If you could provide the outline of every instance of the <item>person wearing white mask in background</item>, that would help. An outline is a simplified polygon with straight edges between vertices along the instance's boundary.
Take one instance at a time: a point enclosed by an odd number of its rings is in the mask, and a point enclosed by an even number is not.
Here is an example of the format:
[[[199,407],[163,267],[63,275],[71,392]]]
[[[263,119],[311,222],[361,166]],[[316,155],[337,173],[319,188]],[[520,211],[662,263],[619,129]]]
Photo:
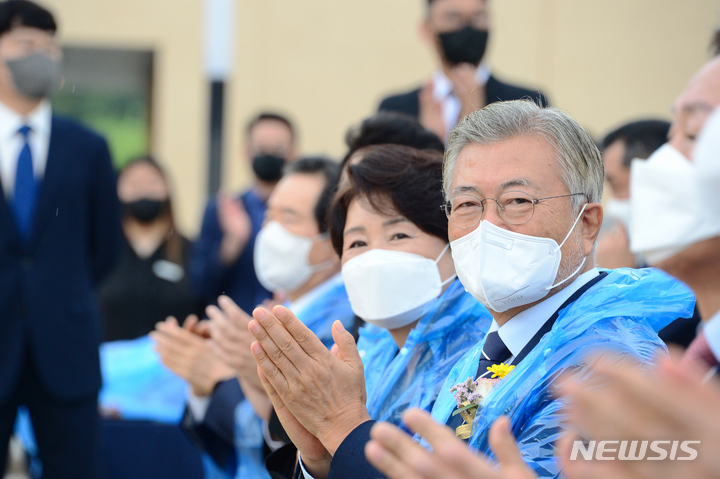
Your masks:
[[[650,155],[667,141],[670,123],[663,120],[648,119],[626,123],[607,134],[603,140],[601,148],[606,183],[610,190],[610,195],[604,207],[604,221],[598,242],[597,257],[598,266],[611,269],[621,267],[635,267],[642,266],[642,259],[634,256],[629,249],[628,229],[630,224],[630,165],[633,159],[647,159]]]
[[[587,378],[589,354],[604,352],[638,362],[643,367],[650,367],[656,355],[666,349],[655,332],[676,318],[692,312],[695,300],[692,294],[681,282],[653,269],[598,271],[592,255],[604,215],[600,202],[603,185],[603,166],[598,149],[587,133],[567,114],[555,108],[541,108],[527,100],[492,104],[472,114],[454,129],[447,146],[443,176],[452,252],[459,279],[472,295],[489,308],[494,320],[489,333],[454,366],[433,408],[432,415],[437,422],[455,427],[458,405],[450,389],[470,377],[484,379],[489,369],[504,369],[505,376],[482,398],[470,428],[469,447],[483,454],[491,454],[488,433],[494,421],[505,414],[510,419],[505,423],[516,439],[523,459],[538,477],[559,477],[560,470],[553,446],[568,421],[554,392],[556,379],[566,370]],[[419,465],[428,463],[416,454],[403,455],[407,441],[384,441],[392,427],[380,425],[372,431],[373,441],[366,449],[369,460],[384,473],[397,478],[397,471],[413,472],[420,478],[431,472]]]
[[[705,326],[686,352],[686,360],[714,367],[720,355],[720,334],[713,332],[720,328],[720,320],[715,319],[720,308],[720,277],[717,270],[720,265],[720,222],[717,210],[717,180],[717,144],[718,130],[709,125],[702,134],[703,143],[694,148],[696,141],[712,110],[720,104],[720,58],[716,57],[700,69],[677,99],[674,106],[675,121],[671,129],[670,141],[644,162],[632,163],[631,189],[633,193],[632,208],[631,249],[645,257],[649,265],[661,269],[685,282],[696,293],[699,312]],[[716,113],[713,122],[718,122]]]
[[[697,123],[691,127],[695,132],[689,142],[676,136],[688,127],[680,114],[670,142],[648,160],[633,166],[633,176],[637,170],[647,175],[631,179],[633,214],[660,223],[661,229],[631,230],[631,241],[638,237],[642,245],[652,247],[649,261],[684,281],[694,289],[705,323],[703,331],[687,350],[680,361],[666,360],[649,375],[609,369],[612,364],[597,365],[608,387],[596,388],[589,392],[585,384],[569,381],[563,384],[562,392],[567,395],[576,428],[586,440],[602,435],[636,440],[642,442],[672,438],[693,438],[697,457],[691,461],[618,461],[567,460],[574,437],[564,438],[558,454],[565,455],[564,474],[569,478],[606,477],[619,478],[652,477],[656,479],[718,477],[720,465],[716,452],[720,444],[717,410],[720,404],[720,390],[717,378],[717,367],[720,356],[720,108],[708,118],[704,107],[700,112],[701,133],[697,134]],[[720,78],[717,69],[709,64],[695,77],[680,99],[689,91],[698,91],[698,81],[710,86]],[[673,232],[673,244],[656,242],[652,245],[651,238]],[[706,96],[693,98],[695,106],[708,105],[710,90],[705,90]],[[467,458],[463,467],[474,467],[473,458]],[[648,408],[648,397],[661,398]],[[683,111],[683,103],[678,101],[676,113]],[[689,146],[682,155],[677,146]],[[651,221],[639,223],[652,228]]]
[[[705,123],[692,148],[691,160],[672,148],[650,158],[643,171],[653,176],[646,181],[632,180],[634,189],[637,185],[649,198],[632,193],[633,213],[648,215],[668,228],[679,229],[677,237],[690,236],[695,238],[681,246],[654,250],[653,257],[671,256],[656,263],[690,285],[695,292],[705,323],[703,331],[678,362],[674,360],[665,360],[648,376],[610,368],[611,364],[599,364],[600,373],[606,377],[608,386],[588,391],[586,385],[571,380],[563,384],[563,392],[567,395],[577,431],[581,431],[585,440],[602,436],[633,439],[642,442],[672,438],[693,438],[696,457],[689,461],[616,461],[564,460],[564,472],[569,478],[608,477],[620,479],[643,477],[666,479],[681,477],[710,478],[720,477],[720,460],[716,452],[720,446],[720,423],[717,412],[720,407],[720,384],[717,377],[717,364],[720,357],[720,109],[716,108]],[[558,453],[568,457],[574,437],[564,438]],[[670,187],[667,181],[651,182],[669,174],[674,182],[682,182],[682,188]],[[654,205],[661,192],[667,202]],[[679,144],[677,137],[671,137],[671,143]],[[698,229],[704,233],[696,236],[693,232]],[[677,207],[667,207],[671,203],[677,203]]]
[[[691,160],[696,140],[712,110],[720,104],[720,57],[715,57],[699,70],[676,100],[673,107],[674,121],[671,128],[669,142],[657,151],[646,162],[633,162],[631,166],[631,191],[633,196],[638,195],[631,208],[631,250],[635,253],[642,254],[649,265],[663,267],[662,263],[697,241],[713,237],[715,233],[715,226],[700,220],[699,216],[706,206],[697,202],[697,190],[690,179],[693,175]],[[707,314],[703,312],[702,301],[698,301],[701,315],[707,319]]]
[[[604,207],[605,218],[598,241],[596,260],[599,267],[612,269],[623,267],[642,267],[647,266],[641,255],[630,252],[629,228],[631,223],[630,184],[630,165],[635,160],[645,160],[668,140],[670,123],[660,120],[642,120],[626,124],[611,132],[602,141],[602,154],[606,184],[610,187],[611,196]],[[658,333],[661,339],[667,344],[674,344],[686,348],[695,337],[700,317],[696,309],[691,317],[679,318]]]
[[[707,268],[708,273],[714,268],[715,274],[707,274],[707,283],[695,290],[699,303],[703,304],[705,319],[703,333],[700,340],[696,340],[690,347],[684,358],[686,362],[704,358],[707,365],[716,368],[720,359],[720,229],[715,237],[699,243],[694,256],[692,251],[686,251],[680,258],[694,259],[698,262],[711,262],[713,267]],[[708,121],[700,137],[694,154],[695,172],[701,204],[705,206],[706,220],[716,225],[720,225],[720,109],[716,109]],[[682,271],[690,271],[695,268],[694,264]],[[676,267],[673,272],[679,274],[680,268]],[[708,356],[707,352],[712,352],[712,359]]]
[[[331,325],[337,319],[348,329],[354,325],[355,320],[340,273],[340,263],[329,239],[327,210],[338,183],[340,169],[337,163],[327,158],[308,157],[300,159],[289,165],[269,198],[265,221],[256,239],[254,251],[255,270],[259,280],[266,289],[288,298],[285,302],[322,341],[326,349],[332,345]],[[237,377],[218,384],[211,395],[199,397],[191,393],[183,425],[195,444],[210,455],[217,466],[237,477],[262,477],[266,475],[262,462],[263,440],[272,448],[280,447],[287,438],[273,418],[271,405],[258,379],[257,368],[249,350],[252,338],[247,329],[250,317],[228,297],[220,296],[218,306],[207,307],[209,340],[221,359],[234,370]]]
[[[368,324],[360,329],[357,350],[348,334],[338,329],[336,337],[340,357],[355,359],[353,366],[364,372],[366,401],[361,402],[370,418],[400,424],[402,413],[411,406],[430,410],[451,367],[477,339],[486,333],[491,321],[490,313],[470,295],[456,278],[447,237],[447,217],[439,207],[441,203],[442,154],[436,151],[420,150],[398,145],[381,145],[360,149],[349,158],[346,178],[330,208],[330,234],[336,251],[341,257],[343,276],[353,311]],[[343,409],[337,409],[332,397],[341,394],[350,377],[341,370],[328,365],[340,360],[325,352],[317,367],[302,369],[302,377],[292,380],[308,384],[324,384],[322,389],[292,409],[299,420],[343,432]],[[299,435],[294,416],[278,414],[292,440],[300,451],[306,476],[326,477],[332,456],[316,436]],[[268,464],[274,472],[293,470],[295,455],[282,454],[281,458],[292,458],[290,465],[269,458]],[[344,447],[347,453],[362,458],[363,441],[354,449],[352,439]],[[311,348],[321,351],[322,344],[315,339]],[[275,338],[275,344],[283,344],[284,340]],[[310,354],[314,354],[304,343],[303,348]],[[343,467],[342,460],[335,467]]]

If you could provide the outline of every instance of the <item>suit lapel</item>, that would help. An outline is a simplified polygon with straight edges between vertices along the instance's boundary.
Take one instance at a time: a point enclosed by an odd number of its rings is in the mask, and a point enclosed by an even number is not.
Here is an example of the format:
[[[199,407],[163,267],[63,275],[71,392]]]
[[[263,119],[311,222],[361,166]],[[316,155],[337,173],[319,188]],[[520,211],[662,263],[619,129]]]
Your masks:
[[[0,225],[7,225],[7,230],[11,238],[11,243],[20,248],[21,244],[19,231],[17,225],[14,215],[11,209],[11,206],[5,197],[4,191],[1,182],[0,184]]]

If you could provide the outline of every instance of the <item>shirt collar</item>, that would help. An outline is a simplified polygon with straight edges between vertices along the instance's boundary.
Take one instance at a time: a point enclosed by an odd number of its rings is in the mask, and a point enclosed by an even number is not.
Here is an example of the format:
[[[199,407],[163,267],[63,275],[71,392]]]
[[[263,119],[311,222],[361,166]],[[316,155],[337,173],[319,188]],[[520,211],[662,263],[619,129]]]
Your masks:
[[[437,100],[441,101],[448,97],[452,92],[453,86],[451,81],[445,74],[441,68],[432,73],[433,89],[433,97]],[[480,85],[486,85],[491,75],[489,65],[484,61],[479,64],[475,74],[476,82]]]
[[[565,288],[530,308],[519,313],[513,317],[500,328],[494,319],[488,332],[497,331],[500,337],[513,356],[517,356],[546,322],[562,305],[568,298],[589,281],[600,273],[596,267],[579,276]]]
[[[6,141],[13,137],[23,125],[28,125],[33,132],[42,135],[49,135],[51,127],[52,109],[50,101],[44,98],[37,107],[26,116],[21,115],[4,104],[0,101],[0,140]]]
[[[302,315],[302,311],[317,301],[334,288],[343,283],[342,275],[339,271],[337,274],[314,288],[303,295],[295,301],[289,303],[285,306],[289,309],[298,317],[298,315]]]

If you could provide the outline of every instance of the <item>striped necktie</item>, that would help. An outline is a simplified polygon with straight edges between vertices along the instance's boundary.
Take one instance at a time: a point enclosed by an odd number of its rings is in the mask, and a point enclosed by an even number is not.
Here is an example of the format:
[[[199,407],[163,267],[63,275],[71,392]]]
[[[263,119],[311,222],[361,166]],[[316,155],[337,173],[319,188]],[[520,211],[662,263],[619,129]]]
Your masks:
[[[509,359],[512,355],[500,337],[497,331],[488,333],[481,355],[481,357],[476,375],[476,378],[489,378],[493,375],[487,368],[501,363]]]
[[[483,347],[475,379],[483,377],[487,378],[491,378],[492,374],[487,368],[501,363],[513,356],[500,337],[496,330],[487,334]],[[463,419],[460,414],[452,415],[445,424],[454,430],[463,423]]]

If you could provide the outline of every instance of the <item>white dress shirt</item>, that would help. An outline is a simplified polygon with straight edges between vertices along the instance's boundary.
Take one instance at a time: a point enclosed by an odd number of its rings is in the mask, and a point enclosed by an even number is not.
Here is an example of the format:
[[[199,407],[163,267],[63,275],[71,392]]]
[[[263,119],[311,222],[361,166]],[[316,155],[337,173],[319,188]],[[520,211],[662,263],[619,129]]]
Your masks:
[[[454,129],[461,111],[462,106],[459,98],[453,94],[453,84],[440,68],[432,74],[433,88],[433,98],[441,103],[446,135],[445,141],[449,136],[450,132]],[[475,76],[477,85],[485,86],[490,76],[490,70],[487,63],[481,62],[476,71]]]
[[[51,103],[47,100],[42,100],[34,110],[24,117],[0,102],[0,179],[5,198],[10,201],[13,197],[18,157],[25,143],[23,135],[19,133],[19,129],[26,124],[31,130],[28,135],[28,141],[31,152],[35,180],[41,180],[44,176],[48,153],[51,132],[52,112]]]
[[[520,312],[500,327],[494,319],[488,332],[496,331],[512,355],[511,361],[520,353],[545,323],[572,295],[589,281],[598,276],[599,272],[597,268],[593,268],[577,277],[573,282],[560,291],[528,309]]]

